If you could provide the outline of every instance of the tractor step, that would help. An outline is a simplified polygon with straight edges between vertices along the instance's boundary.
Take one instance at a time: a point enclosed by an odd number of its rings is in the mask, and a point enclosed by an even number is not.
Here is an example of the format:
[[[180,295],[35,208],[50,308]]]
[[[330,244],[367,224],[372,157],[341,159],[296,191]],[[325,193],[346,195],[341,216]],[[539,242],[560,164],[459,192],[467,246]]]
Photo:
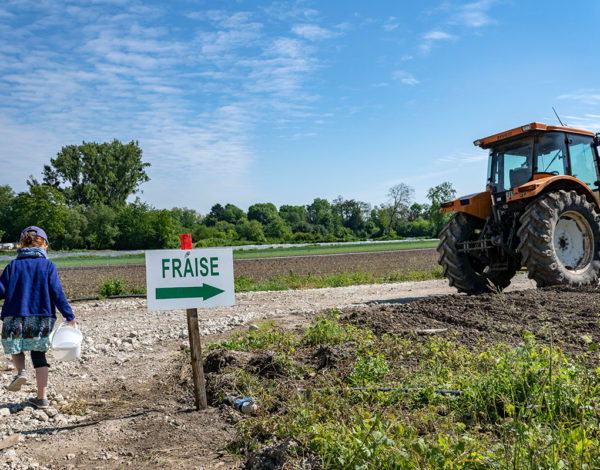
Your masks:
[[[482,240],[460,242],[456,243],[457,251],[460,253],[465,253],[475,251],[483,251],[488,250],[495,247],[491,239],[480,239]]]

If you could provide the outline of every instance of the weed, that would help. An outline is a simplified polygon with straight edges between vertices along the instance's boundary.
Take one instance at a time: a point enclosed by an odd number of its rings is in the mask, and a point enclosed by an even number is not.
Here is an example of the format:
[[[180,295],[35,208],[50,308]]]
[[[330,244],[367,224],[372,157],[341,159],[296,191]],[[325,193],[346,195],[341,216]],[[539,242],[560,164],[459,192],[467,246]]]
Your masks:
[[[65,414],[72,415],[84,416],[86,413],[89,406],[88,402],[82,399],[75,399],[77,400],[70,401],[60,406],[59,409],[60,412]]]
[[[129,290],[129,292],[128,293],[132,295],[142,295],[146,294],[146,287],[144,286],[132,286]]]
[[[374,353],[370,351],[366,351],[365,353],[359,353],[359,354],[354,364],[354,372],[348,377],[349,383],[356,386],[363,385],[370,383],[379,383],[389,372],[389,366],[385,359],[384,355],[380,353]]]
[[[118,277],[111,279],[104,279],[99,287],[99,293],[101,297],[106,297],[116,295],[124,295],[126,292],[125,282],[122,278]]]
[[[235,447],[236,451],[253,450],[272,439],[296,438],[305,450],[320,455],[325,469],[350,469],[367,468],[390,469],[428,468],[473,469],[502,468],[596,468],[600,457],[600,415],[596,398],[600,395],[600,369],[590,369],[567,357],[556,346],[538,344],[532,335],[526,334],[520,348],[500,344],[475,350],[469,350],[445,339],[434,337],[420,343],[389,334],[376,341],[368,330],[359,330],[340,323],[339,312],[333,311],[316,319],[300,338],[294,337],[294,347],[281,348],[283,336],[273,336],[273,326],[266,328],[262,336],[249,340],[242,336],[228,346],[248,348],[252,341],[280,348],[276,359],[286,371],[286,380],[267,379],[245,370],[236,371],[235,388],[242,394],[258,398],[264,411],[275,407],[279,412],[264,412],[255,418],[240,422],[240,438]],[[303,372],[295,365],[294,354],[305,348],[312,350],[319,344],[342,344],[351,341],[356,343],[357,356],[351,364],[322,370],[304,394],[293,393],[293,379]],[[441,388],[461,391],[460,396],[447,396],[434,392]],[[376,391],[381,387],[391,387],[391,392]],[[367,386],[367,391],[352,390],[358,386]],[[285,402],[285,408],[277,408],[277,402]]]
[[[259,329],[254,331],[235,333],[231,335],[229,339],[218,343],[213,343],[208,346],[209,349],[213,349],[222,348],[230,350],[250,351],[258,349],[264,349],[271,348],[277,351],[287,352],[293,352],[295,347],[299,342],[298,336],[291,332],[281,329],[276,329],[272,322],[266,322],[258,325]]]

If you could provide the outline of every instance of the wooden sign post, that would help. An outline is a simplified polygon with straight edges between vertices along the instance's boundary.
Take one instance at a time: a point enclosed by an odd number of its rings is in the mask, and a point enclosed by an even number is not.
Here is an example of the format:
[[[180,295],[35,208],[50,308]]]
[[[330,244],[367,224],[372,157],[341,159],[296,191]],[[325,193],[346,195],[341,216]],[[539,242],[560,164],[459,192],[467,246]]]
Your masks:
[[[221,306],[230,306],[235,304],[235,293],[233,275],[233,256],[231,248],[219,248],[193,249],[191,235],[180,235],[181,250],[149,250],[145,252],[146,262],[147,301],[149,311],[186,309],[194,389],[195,405],[197,410],[207,409],[207,402],[202,357],[201,342],[198,321],[198,308],[209,308]]]
[[[197,410],[202,410],[207,409],[207,400],[203,367],[201,341],[198,322],[198,311],[196,307],[191,309],[186,309],[188,329],[188,333],[191,355],[191,363],[194,387],[195,406]],[[181,250],[190,250],[193,248],[191,234],[181,234],[180,237]]]

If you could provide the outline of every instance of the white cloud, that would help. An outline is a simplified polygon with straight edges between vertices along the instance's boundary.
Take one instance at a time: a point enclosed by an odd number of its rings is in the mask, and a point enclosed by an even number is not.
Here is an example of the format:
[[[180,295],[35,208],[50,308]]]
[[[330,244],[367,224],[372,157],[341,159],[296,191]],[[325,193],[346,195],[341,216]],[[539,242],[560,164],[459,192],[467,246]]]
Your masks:
[[[600,103],[600,92],[596,90],[582,90],[577,92],[565,94],[558,96],[558,99],[565,100],[573,101],[577,101],[589,105],[594,105]]]
[[[393,74],[394,79],[398,80],[402,83],[408,85],[416,85],[420,83],[420,81],[416,79],[413,75],[405,71],[395,71]]]
[[[328,116],[316,114],[312,106],[318,96],[308,91],[308,79],[321,66],[315,41],[335,36],[350,26],[341,23],[332,31],[308,22],[316,19],[318,12],[303,8],[279,29],[293,32],[273,38],[264,30],[263,22],[281,21],[273,16],[266,18],[260,9],[252,13],[215,10],[185,14],[192,26],[183,31],[156,19],[161,17],[161,10],[146,8],[135,0],[100,0],[96,2],[56,0],[52,3],[30,2],[27,11],[32,10],[34,19],[30,24],[14,25],[3,19],[0,30],[0,161],[28,162],[26,166],[17,164],[1,175],[11,181],[24,181],[29,174],[39,175],[43,164],[65,145],[83,141],[138,140],[144,152],[144,159],[151,162],[151,181],[143,186],[145,197],[151,195],[156,203],[162,200],[174,201],[182,187],[192,188],[196,197],[207,191],[228,187],[235,194],[252,191],[252,184],[244,181],[256,158],[253,142],[256,126],[268,120],[288,129],[304,120],[323,123]],[[0,10],[17,18],[23,3],[14,1]],[[37,145],[17,145],[18,141],[31,143],[37,139]],[[195,178],[202,174],[202,184]]]
[[[314,24],[300,24],[292,26],[292,32],[300,36],[310,40],[314,41],[331,38],[331,37],[335,36],[335,33],[331,31]]]
[[[460,152],[442,157],[438,159],[439,162],[450,163],[457,165],[461,165],[486,161],[488,160],[489,156],[488,152],[482,150],[478,152]]]
[[[426,40],[436,41],[439,40],[445,40],[452,39],[455,37],[454,36],[445,32],[441,31],[431,31],[423,35],[423,37]]]
[[[451,17],[450,22],[452,24],[456,24],[466,26],[472,28],[478,28],[489,25],[494,22],[488,12],[494,3],[494,0],[481,0],[475,2],[469,3],[459,7]]]
[[[423,41],[420,46],[421,51],[426,54],[430,52],[436,42],[441,41],[453,40],[456,39],[456,36],[439,30],[433,30],[423,35]]]
[[[392,16],[385,21],[385,22],[383,26],[384,31],[389,32],[393,31],[399,27],[399,24],[396,17]]]
[[[561,118],[565,124],[572,127],[584,129],[589,130],[595,132],[600,132],[600,115],[594,114],[584,114],[580,115],[569,115],[561,116]]]

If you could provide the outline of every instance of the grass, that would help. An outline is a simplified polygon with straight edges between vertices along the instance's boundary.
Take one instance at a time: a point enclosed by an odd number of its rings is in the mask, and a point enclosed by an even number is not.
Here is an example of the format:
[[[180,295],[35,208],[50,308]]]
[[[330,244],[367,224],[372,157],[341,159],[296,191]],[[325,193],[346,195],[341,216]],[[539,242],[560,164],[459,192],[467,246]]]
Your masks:
[[[585,469],[597,468],[600,457],[600,371],[579,358],[567,357],[558,347],[537,344],[534,335],[524,334],[522,347],[512,347],[501,344],[482,346],[480,350],[470,350],[451,341],[435,337],[420,342],[388,334],[376,339],[371,331],[342,324],[336,312],[319,318],[303,332],[286,332],[271,324],[262,325],[257,331],[234,335],[230,340],[210,346],[241,350],[271,350],[286,360],[288,365],[275,380],[244,369],[224,372],[236,375],[236,387],[258,399],[260,410],[257,417],[240,421],[240,439],[229,446],[232,452],[250,452],[276,441],[295,438],[301,445],[288,456],[292,462],[311,454],[318,456],[326,469],[507,469],[560,468]],[[309,364],[316,344],[343,344],[350,352],[342,362],[314,373]],[[440,389],[458,390],[461,395],[449,396],[434,392]],[[377,391],[380,387],[396,388],[388,392]],[[298,387],[307,389],[305,393],[297,392]]]
[[[356,244],[338,245],[322,246],[314,245],[299,247],[240,250],[234,251],[234,258],[238,259],[272,257],[293,256],[323,255],[353,253],[371,252],[414,249],[431,248],[436,247],[439,241],[408,241],[406,242],[396,242],[377,244]]]
[[[235,278],[235,292],[287,290],[294,289],[304,289],[334,287],[343,287],[357,285],[374,284],[428,280],[435,279],[443,279],[442,267],[437,267],[429,271],[398,271],[382,275],[375,274],[371,272],[354,272],[329,275],[299,275],[292,272],[285,276],[279,275],[267,280],[256,280],[242,276]]]
[[[428,248],[437,246],[437,242],[421,241],[402,242],[381,244],[364,244],[321,246],[314,245],[310,246],[286,248],[272,248],[261,250],[257,249],[247,250],[233,250],[234,259],[244,259],[270,257],[291,256],[325,255],[330,254],[355,253]],[[129,264],[145,264],[145,254],[140,254],[109,256],[91,253],[86,255],[58,258],[52,258],[53,262],[59,267],[99,266]],[[0,260],[0,268],[4,267],[11,261],[7,260]],[[0,252],[2,254],[14,256],[15,252]]]
[[[57,258],[51,258],[57,267],[71,267],[94,266],[123,265],[122,264],[145,264],[145,257],[143,254],[135,255],[120,255],[116,256],[96,255],[91,254],[87,255]],[[11,260],[0,260],[0,269],[5,267]]]

